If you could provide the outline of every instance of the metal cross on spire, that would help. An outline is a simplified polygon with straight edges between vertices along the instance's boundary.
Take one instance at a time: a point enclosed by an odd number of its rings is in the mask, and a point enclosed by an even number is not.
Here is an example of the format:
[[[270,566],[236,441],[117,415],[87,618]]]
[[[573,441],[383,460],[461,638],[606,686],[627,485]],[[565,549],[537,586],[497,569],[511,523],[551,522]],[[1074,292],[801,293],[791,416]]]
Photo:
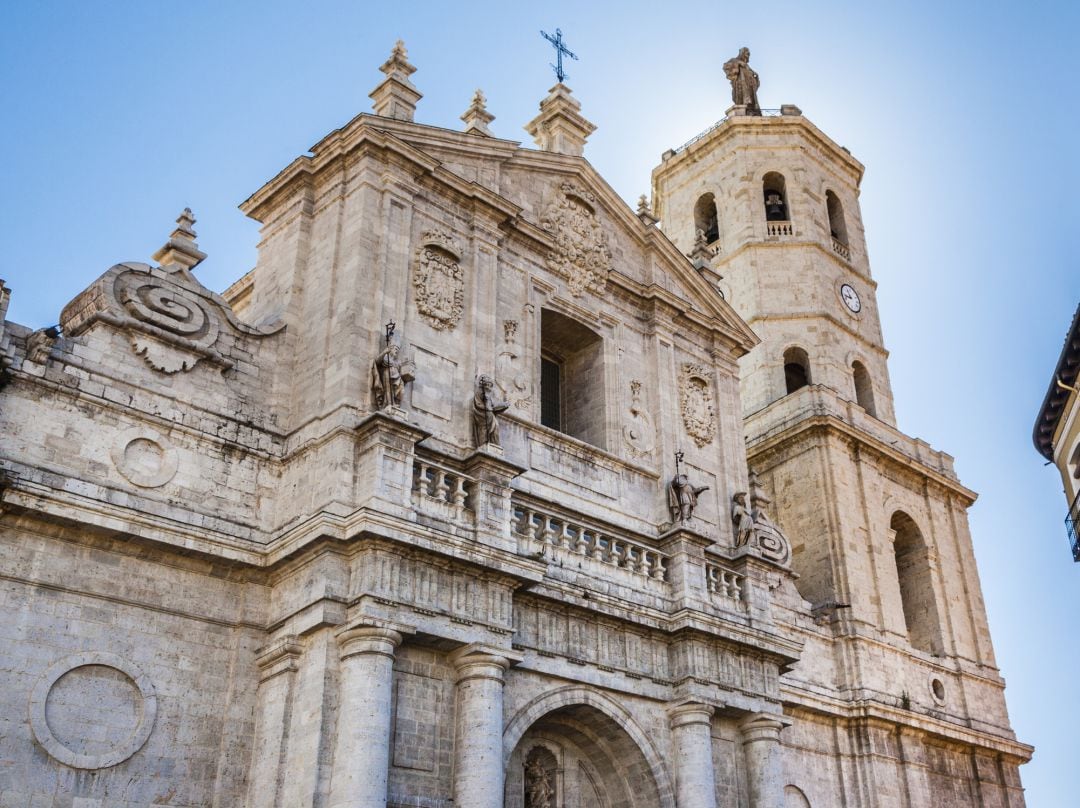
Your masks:
[[[567,76],[564,71],[563,66],[563,55],[578,61],[578,57],[566,47],[563,41],[561,30],[557,27],[555,36],[551,36],[541,29],[542,36],[550,42],[555,49],[557,54],[557,63],[550,65],[555,72],[559,83],[562,83]]]

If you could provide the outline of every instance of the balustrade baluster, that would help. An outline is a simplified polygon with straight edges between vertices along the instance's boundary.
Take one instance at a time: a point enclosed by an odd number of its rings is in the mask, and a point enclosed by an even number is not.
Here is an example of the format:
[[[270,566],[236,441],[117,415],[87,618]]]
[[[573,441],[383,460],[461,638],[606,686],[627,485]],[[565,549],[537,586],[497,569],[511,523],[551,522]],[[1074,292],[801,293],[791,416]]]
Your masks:
[[[453,494],[453,505],[460,510],[464,510],[467,497],[466,482],[465,478],[460,475],[456,477],[456,485]]]

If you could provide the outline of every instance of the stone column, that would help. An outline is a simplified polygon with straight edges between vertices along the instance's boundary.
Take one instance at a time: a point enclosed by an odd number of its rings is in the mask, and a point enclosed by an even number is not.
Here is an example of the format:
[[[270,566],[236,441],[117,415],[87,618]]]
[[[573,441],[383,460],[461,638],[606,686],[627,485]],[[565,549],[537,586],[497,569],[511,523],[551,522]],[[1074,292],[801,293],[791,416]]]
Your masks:
[[[502,808],[504,796],[503,729],[503,702],[504,674],[512,662],[521,659],[509,652],[474,645],[463,648],[451,655],[451,662],[455,665],[457,695],[453,789],[454,805],[472,808]]]
[[[338,636],[341,661],[339,689],[340,694],[337,733],[331,780],[329,808],[386,808],[391,714],[392,670],[395,650],[402,640],[401,634],[390,629],[366,626],[348,629]]]
[[[780,744],[780,733],[791,721],[780,716],[766,713],[757,713],[749,716],[740,723],[746,768],[750,808],[774,808],[783,804],[784,797],[783,792],[782,750]]]
[[[294,682],[303,647],[295,636],[286,636],[259,650],[256,662],[259,668],[259,681],[256,700],[256,714],[255,737],[248,787],[247,804],[251,808],[276,805],[278,801],[292,709]]]
[[[711,720],[714,710],[710,705],[694,702],[687,702],[674,706],[669,711],[673,742],[677,808],[715,808],[715,784],[711,728]]]

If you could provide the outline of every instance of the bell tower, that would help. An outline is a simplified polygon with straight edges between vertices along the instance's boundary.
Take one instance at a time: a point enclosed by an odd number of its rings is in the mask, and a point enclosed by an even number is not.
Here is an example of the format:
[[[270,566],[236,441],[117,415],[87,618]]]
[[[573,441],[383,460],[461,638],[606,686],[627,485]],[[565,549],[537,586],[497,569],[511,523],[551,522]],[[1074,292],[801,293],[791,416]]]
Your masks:
[[[820,130],[794,105],[762,110],[756,99],[758,80],[744,51],[724,65],[735,103],[720,122],[680,147],[666,152],[652,174],[653,210],[663,230],[763,340],[741,360],[741,394],[748,463],[773,496],[776,519],[791,541],[798,588],[822,633],[806,639],[835,665],[834,718],[851,728],[870,715],[882,722],[864,736],[873,745],[875,731],[898,739],[895,760],[861,761],[870,780],[907,796],[887,805],[924,805],[944,783],[926,751],[935,735],[960,743],[978,768],[983,754],[993,756],[1001,782],[1017,781],[1016,768],[1031,751],[1014,740],[993,653],[965,511],[977,496],[958,481],[950,456],[898,431],[859,202],[864,165]],[[796,716],[822,707],[815,695],[800,692],[798,665],[787,677],[792,696],[784,712]]]

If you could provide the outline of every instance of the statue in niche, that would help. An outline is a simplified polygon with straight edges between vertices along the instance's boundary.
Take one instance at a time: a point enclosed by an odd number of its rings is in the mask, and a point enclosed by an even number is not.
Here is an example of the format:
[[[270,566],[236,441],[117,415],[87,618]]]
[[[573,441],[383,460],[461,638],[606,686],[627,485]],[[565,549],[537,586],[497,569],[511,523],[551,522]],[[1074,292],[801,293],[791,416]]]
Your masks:
[[[683,452],[676,452],[676,473],[668,486],[668,505],[673,523],[687,523],[692,517],[698,501],[698,496],[709,489],[709,486],[697,487],[691,484],[687,475],[680,470]]]
[[[475,446],[480,447],[489,444],[500,447],[498,416],[509,408],[509,403],[497,401],[494,395],[494,382],[490,376],[482,375],[477,378],[474,398],[472,404],[472,427],[473,439]]]
[[[732,508],[732,519],[736,539],[735,546],[740,547],[750,545],[756,545],[756,539],[753,518],[746,501],[746,492],[739,492],[734,494]]]
[[[554,808],[553,804],[554,790],[551,780],[551,774],[540,759],[540,755],[532,754],[525,766],[525,776],[526,808]]]
[[[759,75],[749,66],[750,50],[743,46],[737,56],[724,63],[723,68],[725,75],[732,84],[732,100],[735,105],[745,107],[747,115],[761,115],[757,94],[760,83]]]
[[[410,360],[402,360],[398,358],[400,346],[392,340],[396,325],[391,321],[386,327],[384,349],[374,361],[371,368],[371,386],[376,408],[400,407],[405,384],[415,380],[415,364]]]

